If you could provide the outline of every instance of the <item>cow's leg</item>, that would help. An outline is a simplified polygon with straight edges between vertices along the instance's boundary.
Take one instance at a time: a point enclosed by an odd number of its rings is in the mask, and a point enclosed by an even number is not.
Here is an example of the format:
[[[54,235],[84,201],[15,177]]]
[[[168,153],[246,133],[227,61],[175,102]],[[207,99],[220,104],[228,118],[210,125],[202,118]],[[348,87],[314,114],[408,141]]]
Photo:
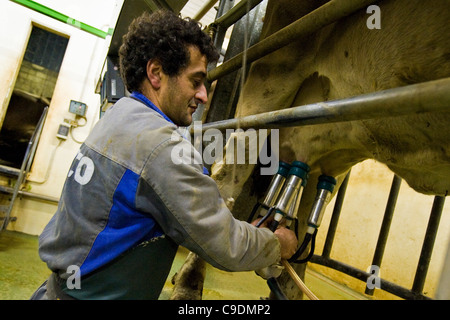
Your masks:
[[[187,257],[185,262],[178,272],[174,275],[172,279],[172,283],[174,286],[172,294],[169,300],[201,300],[202,298],[203,287],[206,271],[206,262],[193,252],[190,252]]]
[[[211,176],[215,181],[219,189],[221,195],[224,199],[229,209],[232,210],[236,199],[240,195],[245,183],[246,183],[252,174],[256,165],[256,161],[264,141],[257,141],[261,138],[256,130],[251,136],[256,139],[249,139],[248,131],[236,131],[230,135],[225,147],[222,161],[216,161],[211,168]],[[244,154],[244,158],[240,160],[238,156]],[[249,159],[255,159],[251,163]]]

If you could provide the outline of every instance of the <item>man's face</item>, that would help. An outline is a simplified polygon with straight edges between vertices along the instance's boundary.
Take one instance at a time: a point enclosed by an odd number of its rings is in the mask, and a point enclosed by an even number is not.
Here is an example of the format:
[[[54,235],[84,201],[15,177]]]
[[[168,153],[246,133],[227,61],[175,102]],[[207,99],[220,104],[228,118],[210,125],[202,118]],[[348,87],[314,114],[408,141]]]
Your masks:
[[[162,87],[161,104],[162,111],[178,126],[189,126],[192,122],[192,115],[197,108],[198,104],[205,104],[207,101],[207,91],[205,87],[204,82],[206,75],[207,60],[205,56],[201,54],[197,47],[189,47],[190,59],[188,66],[177,76],[171,77],[165,76]]]

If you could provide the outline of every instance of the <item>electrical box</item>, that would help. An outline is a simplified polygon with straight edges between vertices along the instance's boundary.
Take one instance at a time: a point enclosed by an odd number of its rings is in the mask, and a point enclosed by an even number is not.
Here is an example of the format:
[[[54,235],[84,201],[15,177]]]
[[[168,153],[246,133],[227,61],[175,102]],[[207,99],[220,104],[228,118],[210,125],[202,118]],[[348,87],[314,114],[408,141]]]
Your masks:
[[[87,107],[85,103],[80,102],[72,100],[70,101],[69,112],[70,112],[80,116],[85,116]]]
[[[62,123],[59,127],[56,136],[61,139],[66,140],[68,136],[70,128],[70,125]]]
[[[107,57],[106,62],[106,71],[104,77],[102,81],[101,90],[100,95],[101,93],[101,102],[104,103],[106,99],[106,101],[112,103],[116,102],[116,101],[125,96],[125,86],[121,78],[119,73],[118,68],[110,57]]]
[[[106,71],[102,80],[100,91],[101,106],[100,113],[100,118],[104,112],[118,100],[126,95],[126,89],[124,84],[121,78],[119,73],[118,68],[110,57],[107,57],[106,62]]]

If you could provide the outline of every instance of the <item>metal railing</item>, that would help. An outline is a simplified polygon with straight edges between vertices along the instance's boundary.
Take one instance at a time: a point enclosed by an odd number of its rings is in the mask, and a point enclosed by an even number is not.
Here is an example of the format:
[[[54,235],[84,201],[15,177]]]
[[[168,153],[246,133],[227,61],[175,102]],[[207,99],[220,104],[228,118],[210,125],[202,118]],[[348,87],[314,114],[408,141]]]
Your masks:
[[[386,291],[404,299],[410,299],[419,300],[429,299],[431,298],[423,294],[423,290],[438,228],[444,205],[445,197],[439,196],[435,196],[427,228],[422,247],[419,261],[417,267],[412,288],[408,289],[379,277],[379,289]],[[333,210],[322,253],[321,255],[313,255],[310,262],[326,266],[346,274],[367,283],[368,279],[375,275],[330,258],[330,256],[346,191],[350,175],[350,171],[345,178],[336,196],[336,201]],[[402,179],[396,175],[394,175],[377,242],[372,262],[372,265],[381,267],[382,261],[391,223],[396,205]],[[370,288],[366,287],[365,293],[369,295],[373,295],[375,288]]]
[[[255,128],[253,129],[288,127],[306,125],[320,124],[336,122],[373,119],[387,117],[391,117],[429,112],[449,111],[450,101],[450,78],[446,78],[427,82],[390,89],[344,99],[322,102],[269,112],[203,124],[200,130],[205,131],[211,128],[221,130],[242,128],[240,129]]]
[[[6,228],[12,217],[10,217],[15,201],[21,190],[22,185],[25,180],[28,173],[30,169],[36,150],[48,111],[48,105],[44,110],[30,139],[24,156],[18,176],[13,189],[10,201],[6,209],[3,221],[0,227],[0,232]]]
[[[331,1],[322,6],[266,38],[246,50],[246,59],[248,63],[252,62],[291,43],[316,31],[375,2],[374,0],[347,0],[343,1]],[[215,69],[208,72],[208,80],[213,81],[240,68],[242,64],[244,53],[240,53]],[[259,4],[261,0],[257,1],[253,0],[243,0],[236,6],[239,10],[231,10],[219,18],[219,23],[215,22],[214,24],[229,26],[237,21],[244,15],[249,2],[253,7],[256,2]]]

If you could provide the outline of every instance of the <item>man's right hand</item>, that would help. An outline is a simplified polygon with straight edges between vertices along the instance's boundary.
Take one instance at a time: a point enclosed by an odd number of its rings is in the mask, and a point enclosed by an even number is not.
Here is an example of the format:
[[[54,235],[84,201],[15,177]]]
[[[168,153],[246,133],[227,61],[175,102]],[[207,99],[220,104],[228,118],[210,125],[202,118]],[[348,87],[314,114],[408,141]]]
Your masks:
[[[281,246],[281,258],[284,259],[288,259],[292,257],[296,251],[297,250],[298,242],[297,238],[294,232],[284,227],[278,227],[280,228],[276,229],[274,233],[278,238],[280,242]]]

